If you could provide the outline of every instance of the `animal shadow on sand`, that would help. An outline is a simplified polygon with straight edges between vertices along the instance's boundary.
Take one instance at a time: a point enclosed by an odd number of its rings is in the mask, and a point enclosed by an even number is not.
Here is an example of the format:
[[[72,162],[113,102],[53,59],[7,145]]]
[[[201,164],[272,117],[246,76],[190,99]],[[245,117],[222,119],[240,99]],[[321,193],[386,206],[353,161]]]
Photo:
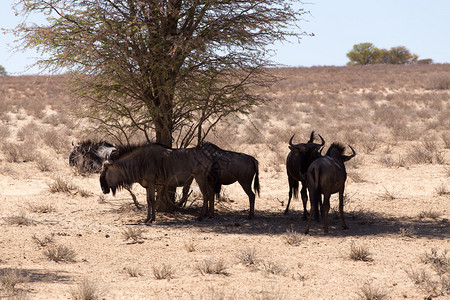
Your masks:
[[[248,210],[225,209],[224,207],[218,207],[214,218],[198,221],[199,207],[181,208],[173,213],[167,213],[159,212],[155,224],[147,225],[151,227],[176,229],[191,228],[197,228],[204,232],[224,234],[231,233],[236,234],[265,235],[263,234],[280,235],[285,234],[287,230],[293,230],[302,234],[308,221],[302,220],[302,211],[293,210],[289,215],[284,215],[282,209],[275,211],[255,210],[255,218],[251,220],[247,218]],[[402,235],[402,231],[415,237],[450,239],[450,222],[446,219],[431,219],[415,217],[397,216],[390,216],[373,211],[354,210],[345,213],[345,218],[349,226],[349,230],[343,230],[340,225],[338,214],[333,212],[329,216],[330,230],[328,234],[323,234],[322,223],[312,222],[310,235],[325,235],[331,237],[372,236]],[[121,218],[124,225],[147,226],[141,222],[145,210],[138,211],[130,205],[130,211]],[[123,213],[123,211],[114,209],[111,213]]]

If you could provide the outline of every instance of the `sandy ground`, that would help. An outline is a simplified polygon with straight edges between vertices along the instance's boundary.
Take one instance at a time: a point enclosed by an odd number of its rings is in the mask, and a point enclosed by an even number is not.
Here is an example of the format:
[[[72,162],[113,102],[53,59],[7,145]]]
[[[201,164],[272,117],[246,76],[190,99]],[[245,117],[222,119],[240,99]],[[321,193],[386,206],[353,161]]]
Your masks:
[[[413,270],[423,270],[437,281],[437,276],[430,266],[421,261],[423,256],[435,249],[442,255],[450,249],[450,215],[449,194],[437,195],[436,187],[450,184],[445,164],[416,165],[406,168],[385,168],[370,162],[370,154],[355,169],[364,177],[356,182],[349,177],[347,187],[346,219],[350,230],[341,229],[338,218],[331,216],[330,234],[324,234],[319,223],[313,223],[311,234],[307,236],[302,235],[306,222],[301,219],[302,210],[300,200],[293,200],[290,215],[283,215],[288,189],[285,171],[261,171],[261,197],[257,198],[255,219],[247,221],[248,199],[238,184],[225,187],[226,200],[216,205],[217,213],[213,220],[197,221],[199,200],[189,207],[172,214],[158,213],[156,222],[148,226],[139,223],[145,218],[145,210],[139,211],[134,207],[127,192],[121,192],[115,197],[102,195],[97,174],[86,177],[76,176],[64,159],[54,159],[55,172],[40,172],[34,162],[16,163],[1,162],[0,187],[1,234],[0,253],[0,270],[17,269],[23,282],[17,283],[14,292],[2,290],[0,297],[12,296],[27,299],[71,299],[82,282],[89,282],[102,299],[358,299],[364,285],[383,292],[388,299],[423,299],[428,293],[415,285],[407,274]],[[51,193],[49,187],[57,175],[92,195],[83,198],[79,193]],[[44,253],[52,247],[63,245],[75,252],[75,262],[51,262]],[[364,248],[370,252],[371,261],[355,261],[350,258],[351,245]],[[198,268],[209,260],[222,263],[224,267],[221,274],[202,273]],[[136,243],[124,240],[124,230],[143,229],[141,239]],[[164,265],[172,269],[171,278],[155,279],[154,270],[161,270]],[[52,245],[40,246],[35,240],[54,235]],[[246,265],[240,254],[254,252],[254,263]],[[293,246],[287,242],[287,230],[299,241]],[[144,204],[145,192],[136,186],[137,198]],[[437,212],[437,218],[418,217],[425,212]],[[33,223],[20,225],[13,220],[23,218]],[[332,208],[337,206],[337,196],[332,196]],[[261,169],[271,162],[260,159]]]

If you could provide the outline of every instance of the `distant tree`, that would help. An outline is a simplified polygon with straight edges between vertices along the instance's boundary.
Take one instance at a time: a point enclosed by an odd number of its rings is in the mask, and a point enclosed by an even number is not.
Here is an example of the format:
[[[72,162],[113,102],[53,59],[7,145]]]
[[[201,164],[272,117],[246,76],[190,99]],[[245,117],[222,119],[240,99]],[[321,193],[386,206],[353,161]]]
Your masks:
[[[417,60],[417,64],[432,64],[433,62],[433,60],[431,59],[419,59],[421,60]]]
[[[418,55],[414,54],[411,53],[406,47],[402,46],[396,46],[398,47],[393,47],[389,50],[388,54],[389,60],[388,64],[411,64],[417,62],[418,58]]]
[[[7,73],[4,67],[0,65],[0,76],[6,76],[7,74]]]
[[[346,54],[350,61],[347,65],[366,65],[376,63],[379,59],[380,53],[379,49],[375,47],[372,43],[362,43],[353,45],[353,49]]]

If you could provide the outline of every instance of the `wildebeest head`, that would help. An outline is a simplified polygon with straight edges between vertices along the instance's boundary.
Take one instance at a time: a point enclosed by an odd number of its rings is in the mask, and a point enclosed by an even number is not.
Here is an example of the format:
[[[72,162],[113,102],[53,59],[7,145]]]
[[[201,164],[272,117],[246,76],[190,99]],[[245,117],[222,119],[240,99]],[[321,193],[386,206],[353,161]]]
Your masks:
[[[354,157],[355,157],[356,153],[354,149],[349,145],[348,145],[351,150],[352,150],[352,154],[350,155],[346,155],[344,154],[345,150],[345,146],[343,144],[334,142],[327,151],[326,155],[329,156],[331,156],[339,159],[345,162],[349,160]]]
[[[319,152],[320,148],[324,146],[325,142],[323,138],[319,135],[321,142],[320,144],[314,142],[315,134],[312,130],[309,141],[306,143],[293,144],[292,141],[295,135],[293,135],[289,141],[289,148],[291,152],[288,158],[288,160],[293,158],[292,162],[298,161],[300,170],[299,170],[301,174],[305,174],[311,162],[321,156]]]
[[[102,191],[104,194],[108,194],[110,191],[110,187],[107,181],[106,176],[108,169],[111,165],[112,164],[108,161],[105,161],[103,164],[102,169],[100,175],[100,183]],[[113,188],[113,195],[115,195],[115,188]]]

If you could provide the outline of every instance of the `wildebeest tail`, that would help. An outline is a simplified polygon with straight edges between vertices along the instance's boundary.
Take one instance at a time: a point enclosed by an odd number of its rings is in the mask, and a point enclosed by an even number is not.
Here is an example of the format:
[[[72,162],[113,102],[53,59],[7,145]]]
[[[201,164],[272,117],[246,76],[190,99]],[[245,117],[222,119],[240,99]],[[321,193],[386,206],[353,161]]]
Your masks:
[[[259,169],[258,162],[255,158],[254,160],[254,164],[256,172],[255,171],[254,186],[254,190],[258,196],[260,196],[260,192],[259,175]]]

